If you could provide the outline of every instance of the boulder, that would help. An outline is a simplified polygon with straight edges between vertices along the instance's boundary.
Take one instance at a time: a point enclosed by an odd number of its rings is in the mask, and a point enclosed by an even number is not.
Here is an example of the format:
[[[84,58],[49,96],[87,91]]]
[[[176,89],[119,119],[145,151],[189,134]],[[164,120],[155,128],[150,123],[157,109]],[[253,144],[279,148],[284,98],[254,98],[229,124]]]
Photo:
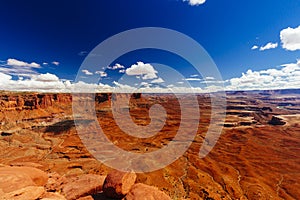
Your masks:
[[[44,187],[31,186],[27,186],[29,187],[26,187],[10,192],[3,195],[2,194],[1,200],[35,200],[41,197],[44,193],[45,192]]]
[[[124,200],[164,200],[171,200],[171,198],[166,194],[158,189],[158,188],[140,183],[133,185],[130,191],[123,199]]]
[[[107,197],[114,198],[122,198],[129,192],[131,188],[134,184],[136,180],[136,175],[135,173],[127,172],[123,172],[115,170],[108,174],[105,180],[103,187],[103,192]]]
[[[43,194],[40,198],[40,200],[65,200],[67,199],[63,196],[57,193],[47,192]]]
[[[48,175],[44,172],[38,169],[31,167],[1,167],[0,170],[0,189],[5,193],[11,192],[25,187],[28,186],[44,186],[46,183],[48,179]]]
[[[102,191],[102,187],[106,176],[102,176],[93,174],[84,174],[86,175],[82,175],[75,177],[74,177],[67,179],[67,182],[63,185],[62,186],[62,194],[69,200],[77,199],[85,196],[98,193],[98,192]]]

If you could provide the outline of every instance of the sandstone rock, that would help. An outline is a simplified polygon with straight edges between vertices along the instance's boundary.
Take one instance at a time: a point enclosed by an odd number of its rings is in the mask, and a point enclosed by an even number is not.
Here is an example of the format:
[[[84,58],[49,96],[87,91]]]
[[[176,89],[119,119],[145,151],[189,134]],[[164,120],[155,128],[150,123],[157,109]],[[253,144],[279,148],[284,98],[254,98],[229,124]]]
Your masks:
[[[31,186],[35,186],[35,184],[29,176],[25,174],[14,174],[13,172],[9,173],[6,173],[0,172],[0,189],[5,193],[20,189],[24,187]]]
[[[67,182],[67,180],[65,176],[61,176],[57,173],[53,172],[55,173],[49,173],[48,176],[49,177],[47,182],[45,186],[46,191],[54,192],[56,191],[60,191],[63,184]]]
[[[37,96],[39,100],[38,104],[39,104],[41,108],[46,108],[50,106],[52,106],[52,102],[53,96],[51,95],[42,94],[38,94]]]
[[[146,185],[144,184],[139,183],[134,185],[133,185],[130,191],[123,199],[124,200],[163,200],[171,200],[171,198],[163,192],[159,190],[155,187]]]
[[[94,198],[93,197],[89,195],[89,196],[82,197],[77,200],[94,200]]]
[[[42,196],[45,191],[43,187],[31,186],[27,186],[29,187],[22,188],[18,190],[13,191],[5,194],[0,198],[2,200],[35,200]]]
[[[62,194],[69,200],[77,199],[81,197],[83,197],[87,195],[94,194],[101,191],[105,178],[105,176],[96,175],[92,174],[86,174],[77,177],[73,177],[67,180],[67,183],[62,186]]]
[[[23,188],[27,186],[43,186],[47,183],[48,177],[46,173],[38,169],[30,167],[1,167],[0,170],[0,189],[1,189],[6,193]]]
[[[136,180],[136,173],[122,172],[114,170],[108,174],[105,180],[103,187],[103,191],[106,196],[112,198],[122,198],[129,192],[131,188],[134,184]]]
[[[13,162],[9,164],[12,166],[25,167],[42,168],[44,166],[42,165],[37,163],[31,162]]]
[[[246,198],[253,199],[263,198],[270,199],[300,199],[300,191],[296,183],[300,182],[300,176],[294,176],[300,171],[295,163],[300,158],[297,150],[300,143],[298,135],[300,124],[299,110],[300,98],[285,100],[286,96],[275,96],[269,99],[264,97],[245,93],[239,96],[228,96],[227,105],[236,106],[237,110],[227,110],[226,123],[234,127],[225,129],[218,142],[209,155],[202,159],[199,158],[199,150],[204,143],[204,137],[211,119],[210,95],[199,95],[199,105],[201,112],[201,117],[198,132],[186,154],[166,168],[142,175],[138,174],[137,182],[155,186],[173,198],[208,199],[221,199],[225,200]],[[32,101],[38,94],[21,93],[20,98],[17,102],[16,94],[8,94],[8,99],[4,96],[0,97],[0,166],[6,165],[34,167],[64,174],[70,173],[70,169],[80,169],[77,164],[82,165],[83,173],[95,173],[100,174],[107,173],[110,169],[97,161],[89,154],[77,135],[72,119],[72,104],[63,102],[69,102],[68,97],[58,94],[53,96],[52,105],[46,109],[42,108],[51,103],[47,100],[43,101]],[[121,130],[115,122],[111,109],[111,103],[107,96],[100,94],[94,106],[101,126],[109,139],[124,150],[142,153],[155,151],[172,141],[180,125],[180,110],[176,99],[169,95],[143,95],[142,99],[130,98],[130,114],[135,123],[139,125],[146,125],[151,122],[149,116],[149,108],[155,103],[162,103],[168,114],[164,128],[153,137],[142,139],[130,137]],[[61,191],[62,186],[67,183],[67,178],[59,175],[57,179],[48,180],[47,191]],[[272,126],[265,126],[273,116],[283,118],[287,123],[284,127]],[[285,102],[290,101],[296,106],[282,105],[289,106],[292,110],[276,108],[281,102]],[[251,127],[240,127],[238,123],[244,121],[248,122],[256,120],[257,124],[251,124]],[[110,198],[98,194],[84,197],[102,200]],[[30,110],[30,102],[36,103],[40,103],[40,109]],[[44,131],[53,124],[62,125],[60,130],[57,125],[52,132]],[[21,162],[30,162],[42,164],[44,167],[25,165]],[[20,174],[20,182],[13,187],[27,182],[25,176]],[[194,109],[195,104],[187,104],[186,110]],[[87,127],[87,133],[91,133],[94,127]],[[32,185],[36,185],[31,178],[26,175]],[[0,198],[6,193],[0,190]],[[83,93],[81,101],[85,101]],[[260,184],[261,188],[253,187]],[[17,103],[18,109],[14,110]],[[188,95],[183,99],[189,99]],[[270,106],[271,109],[264,108]]]
[[[63,196],[57,193],[47,192],[43,194],[40,198],[40,200],[65,200],[67,199]]]
[[[0,105],[1,109],[17,109],[21,110],[26,109],[37,109],[41,108],[43,109],[48,107],[53,106],[53,103],[71,103],[73,97],[69,94],[24,94],[20,95],[11,93],[13,94],[4,95],[0,96]]]

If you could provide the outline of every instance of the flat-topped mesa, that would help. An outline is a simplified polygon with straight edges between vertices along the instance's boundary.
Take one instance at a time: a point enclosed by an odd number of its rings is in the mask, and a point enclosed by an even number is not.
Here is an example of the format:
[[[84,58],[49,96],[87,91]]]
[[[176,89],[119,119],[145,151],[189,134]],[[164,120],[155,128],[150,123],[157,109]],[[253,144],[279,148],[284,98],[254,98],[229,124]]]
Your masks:
[[[45,109],[56,104],[71,104],[73,95],[68,93],[60,93],[56,94],[46,93],[19,93],[8,93],[0,94],[0,110],[6,111],[11,110],[26,110],[41,109]],[[112,93],[98,93],[94,94],[95,100],[89,99],[98,103],[102,103],[108,101],[110,101],[112,97]],[[133,99],[141,99],[143,94],[139,93],[130,94],[126,93],[115,94],[119,97],[125,96],[129,96]],[[90,94],[78,94],[78,97],[83,101],[87,100]]]
[[[71,103],[72,101],[72,95],[70,94],[46,94],[30,93],[32,94],[26,93],[13,93],[9,94],[6,94],[0,95],[0,110],[30,110],[42,108],[44,109],[50,106],[53,106],[54,103]]]

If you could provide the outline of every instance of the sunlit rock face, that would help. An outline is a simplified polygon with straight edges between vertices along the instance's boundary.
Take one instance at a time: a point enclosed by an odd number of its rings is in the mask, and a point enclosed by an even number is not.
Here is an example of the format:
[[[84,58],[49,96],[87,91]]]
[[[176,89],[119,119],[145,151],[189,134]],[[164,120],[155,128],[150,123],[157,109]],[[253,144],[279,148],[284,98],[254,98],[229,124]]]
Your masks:
[[[205,140],[206,134],[211,118],[211,101],[208,94],[198,94],[198,105],[190,104],[186,102],[186,109],[194,109],[199,106],[200,115],[198,131],[188,150],[175,161],[162,169],[145,173],[137,173],[135,184],[146,184],[158,190],[142,185],[133,185],[133,191],[127,190],[129,199],[134,199],[134,194],[140,195],[149,190],[153,191],[153,195],[165,195],[160,193],[161,190],[172,199],[300,199],[299,185],[300,181],[300,134],[300,97],[299,92],[291,91],[280,91],[232,92],[227,94],[227,104],[226,117],[222,134],[213,150],[204,158],[199,158],[199,151]],[[152,120],[149,115],[149,109],[155,104],[161,104],[166,111],[166,118],[164,126],[154,136],[147,138],[136,138],[123,131],[114,120],[112,109],[115,94],[97,94],[90,96],[86,94],[77,95],[76,99],[70,94],[11,93],[3,91],[0,96],[0,171],[12,166],[39,169],[41,182],[35,183],[37,179],[25,174],[22,183],[27,185],[21,188],[4,186],[15,190],[0,188],[0,195],[30,195],[39,198],[53,197],[62,199],[75,198],[70,195],[75,187],[82,185],[79,196],[88,198],[105,197],[102,191],[102,185],[107,174],[111,173],[113,170],[94,158],[83,143],[78,134],[73,119],[72,101],[77,100],[83,103],[92,102],[92,108],[95,112],[98,122],[108,139],[115,145],[127,151],[140,154],[156,151],[169,144],[177,134],[181,120],[181,112],[179,103],[175,96],[170,94],[116,94],[116,98],[129,99],[129,104],[123,109],[130,112],[131,122],[141,126],[148,126]],[[88,125],[90,119],[82,118],[87,133],[93,132],[93,127]],[[95,190],[88,188],[84,181],[91,181],[95,187]],[[189,94],[185,94],[184,98],[189,101]],[[78,181],[77,185],[72,186],[72,181]],[[57,191],[64,191],[63,195]]]

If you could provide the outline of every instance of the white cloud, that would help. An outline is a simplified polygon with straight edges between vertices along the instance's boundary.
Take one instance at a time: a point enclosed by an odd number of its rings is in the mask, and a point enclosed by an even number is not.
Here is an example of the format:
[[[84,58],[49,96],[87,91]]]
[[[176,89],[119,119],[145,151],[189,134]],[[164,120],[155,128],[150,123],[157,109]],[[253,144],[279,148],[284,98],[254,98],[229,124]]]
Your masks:
[[[53,61],[52,64],[58,66],[60,63],[56,61]]]
[[[149,79],[153,79],[157,78],[157,72],[153,67],[152,65],[143,63],[144,62],[136,62],[138,63],[131,66],[131,67],[126,69],[126,74],[130,76],[142,76],[142,79],[145,80]]]
[[[6,83],[4,82],[8,81],[12,79],[12,76],[5,74],[1,72],[0,73],[0,83]]]
[[[20,67],[26,67],[35,68],[39,68],[41,67],[40,64],[33,62],[29,63],[15,59],[11,58],[10,57],[7,61],[7,65],[11,66]]]
[[[259,48],[257,45],[254,45],[251,49],[251,50],[255,50]]]
[[[119,69],[119,73],[125,73],[127,71],[125,69],[121,69],[120,71]]]
[[[190,77],[199,77],[199,75],[197,74],[192,74],[194,75],[190,75]]]
[[[293,28],[289,27],[285,29],[283,29],[280,33],[280,37],[282,45],[283,48],[287,50],[293,51],[298,50],[300,50],[300,26],[296,27],[298,28]]]
[[[143,87],[147,87],[149,88],[153,85],[150,83],[146,82],[142,82],[139,84]]]
[[[107,77],[107,73],[103,71],[96,71],[95,74],[98,74],[102,77]]]
[[[48,73],[44,74],[32,74],[29,76],[23,76],[19,74],[19,79],[15,80],[8,68],[0,67],[0,90],[19,91],[57,92],[129,92],[136,91],[148,93],[171,93],[169,92],[184,93],[199,92],[199,93],[216,91],[220,90],[220,83],[226,85],[226,90],[252,90],[277,89],[300,88],[300,60],[296,61],[298,62],[285,64],[279,67],[256,71],[252,70],[249,70],[240,76],[224,81],[219,81],[211,77],[205,77],[203,80],[196,76],[187,78],[184,80],[191,81],[203,81],[213,83],[203,88],[197,87],[187,87],[181,84],[182,88],[174,85],[186,83],[184,81],[171,83],[168,82],[167,88],[163,88],[158,85],[152,83],[166,83],[163,79],[157,76],[157,71],[150,64],[146,64],[139,62],[126,70],[126,74],[128,73],[134,76],[140,76],[143,82],[134,86],[123,84],[117,82],[113,82],[113,86],[99,83],[100,84],[94,84],[82,82],[74,83],[68,80],[63,80],[53,74]],[[108,75],[103,71],[98,71],[94,73],[104,77]],[[82,72],[91,76],[93,73],[86,70],[82,70]],[[21,68],[30,69],[29,67],[18,67]],[[144,87],[140,88],[137,88],[139,85]]]
[[[202,79],[198,78],[187,78],[184,80],[189,81],[202,81]]]
[[[259,48],[260,51],[263,51],[276,48],[278,47],[278,43],[274,43],[270,42],[266,44],[266,45]]]
[[[36,75],[26,79],[13,80],[11,76],[0,72],[0,90],[13,91],[24,91],[47,92],[55,92],[53,93],[66,92],[68,93],[73,92],[111,92],[114,88],[108,85],[102,84],[101,83],[97,84],[91,84],[83,82],[72,83],[68,80],[63,81],[59,79],[56,75],[48,73]]]
[[[6,60],[8,61],[1,62],[0,65],[0,72],[11,75],[16,76],[21,76],[30,77],[35,74],[39,74],[36,71],[36,69],[41,68],[40,64],[33,62],[29,63],[15,59],[11,58],[10,58]]]
[[[166,82],[161,78],[159,76],[159,78],[152,80],[151,83],[161,83]]]
[[[205,76],[205,80],[214,80],[216,78],[212,77],[208,77],[210,76],[206,77]]]
[[[31,68],[25,67],[10,66],[6,67],[7,66],[1,66],[0,68],[0,72],[11,75],[16,76],[21,76],[30,77],[35,74],[39,74]]]
[[[56,75],[48,73],[44,74],[41,74],[32,76],[32,80],[44,82],[55,82],[59,81],[59,79]]]
[[[193,6],[197,6],[205,3],[207,1],[205,0],[183,0],[184,2],[187,1],[189,2],[189,5]]]
[[[93,73],[85,69],[81,71],[86,75],[93,75]]]
[[[0,73],[1,80],[3,77],[5,81],[1,82],[0,87],[1,90],[15,91],[39,91],[43,92],[48,91],[60,92],[61,90],[65,88],[64,83],[59,80],[55,75],[47,73],[48,74],[41,74],[28,79],[24,79],[22,78],[18,80],[12,80],[12,77],[6,75],[2,73]]]
[[[43,65],[48,65],[48,63],[47,62],[43,62]]]
[[[108,66],[107,68],[113,70],[120,69],[124,69],[125,67],[124,66],[117,63],[117,64],[111,67],[112,66]]]
[[[299,88],[300,84],[300,62],[298,59],[297,63],[292,63],[283,65],[278,69],[271,68],[266,70],[256,71],[249,70],[245,73],[243,73],[241,77],[229,79],[230,84],[227,87],[228,90],[249,90],[278,89],[282,89]]]

